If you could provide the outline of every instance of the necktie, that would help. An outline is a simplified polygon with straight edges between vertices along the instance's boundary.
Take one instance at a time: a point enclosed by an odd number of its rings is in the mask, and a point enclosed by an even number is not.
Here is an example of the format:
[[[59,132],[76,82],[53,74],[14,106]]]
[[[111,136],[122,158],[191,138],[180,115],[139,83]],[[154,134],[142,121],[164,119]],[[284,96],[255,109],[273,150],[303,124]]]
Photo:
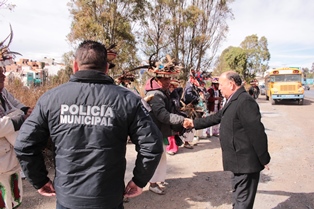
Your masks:
[[[1,104],[5,111],[6,111],[5,102],[4,98],[3,97],[1,92],[0,94],[0,98]]]

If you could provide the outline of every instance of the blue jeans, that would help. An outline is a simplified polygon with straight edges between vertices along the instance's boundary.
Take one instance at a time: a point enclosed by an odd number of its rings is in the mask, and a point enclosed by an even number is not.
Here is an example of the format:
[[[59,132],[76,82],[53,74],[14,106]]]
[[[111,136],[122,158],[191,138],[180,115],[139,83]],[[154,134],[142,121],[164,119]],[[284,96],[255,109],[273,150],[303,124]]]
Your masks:
[[[57,202],[56,205],[56,209],[69,209],[71,208],[67,208],[61,205]],[[114,209],[124,209],[123,202],[117,207],[115,208],[111,208]]]

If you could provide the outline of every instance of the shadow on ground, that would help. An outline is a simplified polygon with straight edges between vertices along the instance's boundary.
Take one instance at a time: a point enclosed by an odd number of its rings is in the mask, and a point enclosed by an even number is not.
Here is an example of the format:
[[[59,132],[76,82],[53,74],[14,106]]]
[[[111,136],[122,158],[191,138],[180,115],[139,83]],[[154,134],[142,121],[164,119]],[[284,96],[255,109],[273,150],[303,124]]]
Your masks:
[[[264,191],[258,191],[258,193],[269,195],[284,196],[288,196],[288,199],[285,201],[280,203],[275,207],[271,209],[314,209],[314,193],[297,193],[281,191],[266,191],[262,190]]]
[[[167,179],[168,186],[167,186],[165,195],[158,195],[149,191],[146,188],[143,194],[135,198],[130,199],[131,202],[125,203],[125,209],[142,208],[150,208],[152,209],[157,208],[170,209],[183,208],[211,208],[216,207],[222,205],[231,205],[231,185],[230,181],[231,173],[220,171],[222,172],[202,172],[194,173],[194,176],[190,178],[181,178]]]

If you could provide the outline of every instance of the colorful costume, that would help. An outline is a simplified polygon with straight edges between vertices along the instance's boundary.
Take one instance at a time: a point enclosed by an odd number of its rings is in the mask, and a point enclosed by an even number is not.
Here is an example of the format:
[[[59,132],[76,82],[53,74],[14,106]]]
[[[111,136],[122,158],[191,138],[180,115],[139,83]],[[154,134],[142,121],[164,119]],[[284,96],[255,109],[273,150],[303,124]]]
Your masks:
[[[221,109],[222,105],[222,100],[223,98],[219,89],[219,82],[218,78],[213,78],[212,81],[212,87],[208,89],[208,95],[209,93],[208,102],[208,108],[209,114],[213,114],[217,112]],[[219,124],[217,124],[207,129],[207,135],[219,136]],[[210,129],[212,129],[212,134],[210,134]]]
[[[4,88],[1,93],[0,117],[0,182],[0,208],[9,209],[16,208],[21,204],[22,200],[23,187],[22,186],[22,180],[20,174],[21,169],[13,148],[18,133],[15,129],[14,125],[11,119],[12,117],[21,116],[25,113],[19,109],[25,107],[25,106],[17,100]]]
[[[154,77],[147,80],[146,85],[145,84],[146,97],[152,97],[148,102],[151,107],[152,111],[150,113],[153,119],[157,126],[163,134],[164,146],[168,145],[168,137],[174,135],[172,125],[183,125],[184,117],[180,115],[172,113],[173,105],[170,96],[169,88],[170,82],[170,77],[177,75],[180,71],[181,67],[179,66],[171,60],[170,56],[167,56],[168,63],[164,64],[158,62],[152,63],[150,59],[150,65],[148,69],[148,74]],[[164,182],[166,177],[166,167],[167,165],[165,147],[164,148],[163,155],[155,172],[154,175],[150,181],[151,184],[149,188],[152,192],[159,194],[164,194],[164,191],[158,186],[157,182]]]

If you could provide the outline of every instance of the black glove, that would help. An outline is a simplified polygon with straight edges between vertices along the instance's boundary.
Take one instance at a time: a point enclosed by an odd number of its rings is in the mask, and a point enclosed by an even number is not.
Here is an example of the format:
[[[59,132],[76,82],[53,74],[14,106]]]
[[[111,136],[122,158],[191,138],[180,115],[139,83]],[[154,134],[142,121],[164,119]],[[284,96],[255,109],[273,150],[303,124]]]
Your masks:
[[[24,115],[19,115],[11,117],[11,120],[13,124],[15,132],[16,131],[18,131],[22,125],[25,120],[24,117]]]

